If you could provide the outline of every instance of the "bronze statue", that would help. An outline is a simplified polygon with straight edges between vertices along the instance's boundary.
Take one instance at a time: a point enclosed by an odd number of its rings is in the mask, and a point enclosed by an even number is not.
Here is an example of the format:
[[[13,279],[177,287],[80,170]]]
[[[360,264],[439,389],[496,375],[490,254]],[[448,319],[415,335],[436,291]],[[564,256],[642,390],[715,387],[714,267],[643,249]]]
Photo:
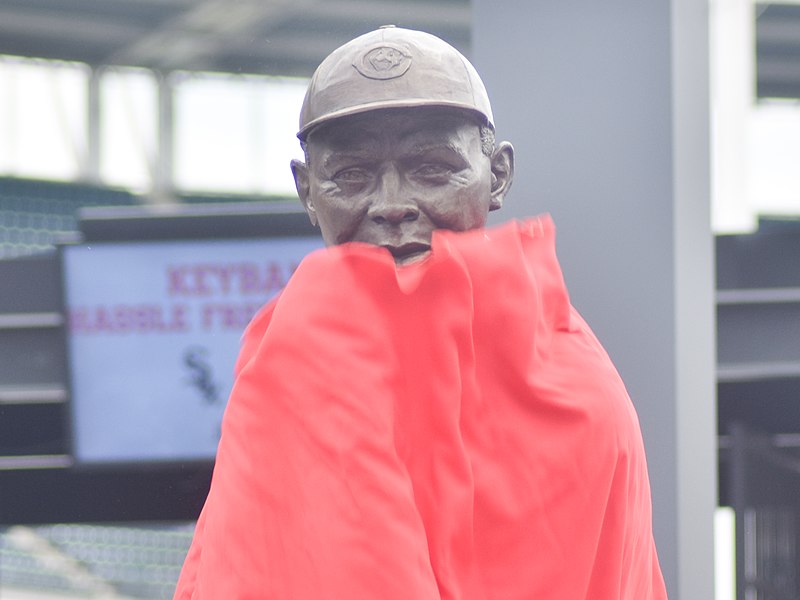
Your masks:
[[[508,142],[495,143],[493,118],[485,88],[469,61],[442,40],[422,32],[386,27],[352,40],[328,56],[313,76],[302,110],[299,135],[307,158],[291,163],[300,200],[329,247],[305,258],[281,294],[255,317],[244,336],[235,383],[225,415],[213,480],[174,598],[181,600],[257,599],[478,600],[524,598],[563,600],[663,600],[667,597],[652,536],[650,492],[643,445],[635,410],[611,362],[568,298],[556,257],[553,224],[547,216],[485,229],[488,212],[501,207],[513,177],[513,149]]]
[[[506,141],[495,146],[493,117],[485,87],[472,66],[460,53],[440,39],[421,32],[385,27],[352,41],[331,54],[314,73],[302,110],[299,135],[308,160],[292,162],[298,193],[313,223],[319,226],[327,245],[357,240],[386,248],[401,264],[428,252],[433,229],[462,231],[485,226],[488,211],[500,208],[513,178],[513,147]]]

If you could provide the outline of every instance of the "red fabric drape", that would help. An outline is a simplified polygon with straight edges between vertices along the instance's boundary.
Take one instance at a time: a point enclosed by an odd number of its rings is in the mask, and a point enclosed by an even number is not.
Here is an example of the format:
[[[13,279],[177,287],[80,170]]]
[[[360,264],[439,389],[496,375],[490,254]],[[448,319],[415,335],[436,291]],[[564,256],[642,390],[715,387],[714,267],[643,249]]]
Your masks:
[[[174,597],[181,600],[310,599],[523,599],[658,600],[666,598],[651,531],[651,502],[644,452],[637,417],[623,385],[602,347],[570,304],[555,256],[553,223],[546,217],[468,233],[435,232],[432,255],[418,263],[397,269],[387,251],[354,243],[316,252],[304,260],[279,298],[254,319],[245,335],[235,383],[224,420],[212,486]]]

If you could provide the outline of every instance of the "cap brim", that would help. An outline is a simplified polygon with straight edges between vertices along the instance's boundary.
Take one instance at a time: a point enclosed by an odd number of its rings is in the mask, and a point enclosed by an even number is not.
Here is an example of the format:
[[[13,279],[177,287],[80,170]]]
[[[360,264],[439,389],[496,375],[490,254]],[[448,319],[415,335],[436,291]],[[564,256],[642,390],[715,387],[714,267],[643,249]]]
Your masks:
[[[310,131],[323,124],[344,117],[380,109],[407,108],[433,106],[460,109],[476,116],[480,122],[494,129],[494,125],[485,114],[474,107],[460,102],[451,102],[435,99],[414,98],[392,100],[383,100],[356,105],[328,113],[305,124],[296,135],[301,141],[305,141]]]

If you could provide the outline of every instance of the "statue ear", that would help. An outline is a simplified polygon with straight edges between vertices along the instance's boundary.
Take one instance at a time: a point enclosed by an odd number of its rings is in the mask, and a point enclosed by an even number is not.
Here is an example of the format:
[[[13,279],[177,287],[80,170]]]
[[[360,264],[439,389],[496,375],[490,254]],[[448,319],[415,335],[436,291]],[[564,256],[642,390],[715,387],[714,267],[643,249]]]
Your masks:
[[[492,178],[490,203],[489,210],[496,210],[502,207],[504,199],[510,188],[513,179],[514,169],[514,150],[512,145],[508,142],[504,141],[497,145],[490,159]]]
[[[299,198],[310,219],[311,223],[316,226],[318,225],[317,215],[310,196],[310,186],[308,168],[307,164],[294,158],[291,162],[291,168]]]

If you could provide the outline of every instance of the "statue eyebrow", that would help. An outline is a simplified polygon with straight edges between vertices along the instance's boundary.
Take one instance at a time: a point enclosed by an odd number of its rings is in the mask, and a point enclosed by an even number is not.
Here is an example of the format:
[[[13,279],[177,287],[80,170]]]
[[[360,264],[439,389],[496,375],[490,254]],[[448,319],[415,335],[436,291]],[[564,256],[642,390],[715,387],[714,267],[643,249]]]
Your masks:
[[[410,149],[412,153],[418,154],[432,151],[445,150],[455,153],[460,158],[465,161],[467,161],[467,157],[462,149],[452,143],[440,142],[421,142],[413,145]]]
[[[353,162],[361,162],[374,159],[375,154],[373,150],[368,148],[351,150],[341,152],[335,151],[325,158],[323,162],[323,166],[328,168],[342,163]]]

